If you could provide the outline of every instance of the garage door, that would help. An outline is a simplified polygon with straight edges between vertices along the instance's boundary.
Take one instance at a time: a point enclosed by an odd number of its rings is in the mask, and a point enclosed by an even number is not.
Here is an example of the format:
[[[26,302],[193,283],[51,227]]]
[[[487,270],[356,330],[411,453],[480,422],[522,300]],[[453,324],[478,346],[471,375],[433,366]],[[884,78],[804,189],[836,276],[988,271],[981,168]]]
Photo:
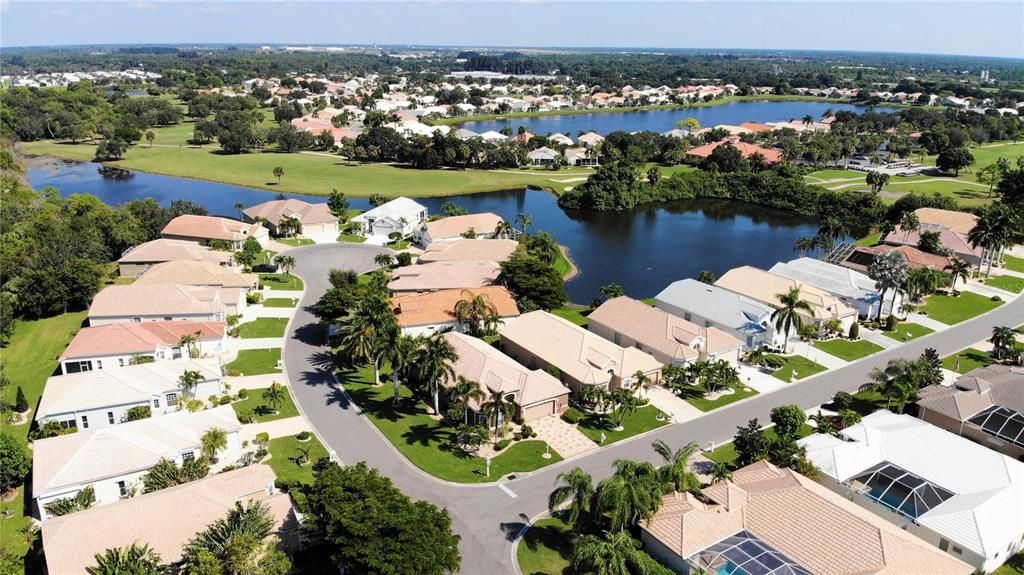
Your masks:
[[[525,408],[523,416],[525,421],[530,421],[542,417],[554,414],[555,402],[552,401]]]

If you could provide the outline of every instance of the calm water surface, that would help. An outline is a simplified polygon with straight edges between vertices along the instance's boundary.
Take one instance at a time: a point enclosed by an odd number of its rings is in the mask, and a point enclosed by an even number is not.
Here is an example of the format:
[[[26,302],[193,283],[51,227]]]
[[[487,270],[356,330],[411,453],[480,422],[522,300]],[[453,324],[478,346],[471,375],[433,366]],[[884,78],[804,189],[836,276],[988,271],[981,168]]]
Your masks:
[[[793,257],[792,246],[797,238],[815,234],[816,221],[795,214],[737,202],[706,200],[668,202],[619,213],[565,212],[559,207],[552,193],[530,189],[418,200],[436,214],[448,199],[471,212],[491,211],[512,222],[519,213],[531,214],[537,228],[552,233],[560,244],[567,246],[581,273],[566,285],[571,301],[589,304],[603,284],[618,283],[633,297],[651,297],[677,278],[693,277],[705,268],[719,274],[733,267],[748,264],[764,268]],[[256,189],[138,172],[126,179],[106,179],[98,173],[98,163],[49,162],[30,165],[27,176],[34,187],[54,186],[63,194],[90,193],[115,206],[135,198],[153,197],[165,206],[175,199],[187,199],[205,206],[213,214],[236,217],[235,202],[251,205],[272,199],[275,195]],[[366,198],[351,198],[352,208],[368,209]],[[325,202],[322,196],[287,195],[315,202]]]

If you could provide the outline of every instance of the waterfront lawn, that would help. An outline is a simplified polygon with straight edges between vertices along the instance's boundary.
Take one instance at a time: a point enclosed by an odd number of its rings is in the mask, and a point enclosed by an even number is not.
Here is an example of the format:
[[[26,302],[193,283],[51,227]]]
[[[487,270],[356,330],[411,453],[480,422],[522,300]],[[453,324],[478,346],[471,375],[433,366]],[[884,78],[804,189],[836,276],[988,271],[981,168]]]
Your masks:
[[[898,322],[893,331],[884,331],[880,332],[891,339],[902,342],[909,341],[933,333],[933,329],[911,322]]]
[[[252,321],[238,325],[239,337],[244,339],[253,338],[262,338],[283,337],[288,323],[288,318],[276,318],[260,317]]]
[[[989,298],[972,292],[961,292],[959,296],[955,297],[943,294],[936,294],[928,296],[926,304],[921,308],[928,316],[937,321],[947,324],[952,325],[982,314],[1002,305],[1002,301],[993,301]]]
[[[996,275],[984,280],[985,285],[1015,293],[1019,293],[1024,291],[1024,278],[1008,275]]]
[[[1024,258],[1019,258],[1012,256],[1008,255],[1004,255],[1003,261],[1006,268],[1010,270],[1019,272],[1024,273]]]
[[[704,413],[758,394],[756,390],[744,385],[740,384],[732,387],[734,393],[721,396],[713,400],[705,398],[706,389],[702,386],[686,386],[682,389],[682,393],[679,397],[683,399]]]
[[[246,399],[233,402],[232,406],[237,415],[247,411],[253,414],[255,422],[259,423],[298,416],[299,412],[293,401],[287,386],[282,386],[284,396],[278,407],[278,412],[274,413],[269,403],[263,399],[262,394],[269,388],[247,389],[248,395]]]
[[[307,245],[311,245],[315,243],[312,239],[306,238],[279,238],[274,240],[279,243],[294,247],[298,247]]]
[[[868,247],[877,245],[881,240],[882,232],[874,232],[866,236],[855,241],[855,245]]]
[[[782,362],[783,366],[772,373],[773,377],[785,382],[790,382],[792,378],[792,373],[796,372],[796,380],[803,379],[810,376],[826,371],[827,368],[805,357],[798,355],[783,356],[775,354],[768,354],[765,359],[772,358]]]
[[[573,554],[573,539],[570,525],[556,517],[548,517],[535,521],[524,534],[517,547],[517,557],[521,573],[525,575],[560,575],[568,573]]]
[[[942,365],[945,369],[959,373],[966,373],[974,369],[982,367],[986,367],[995,363],[995,359],[987,352],[979,350],[975,348],[968,348],[956,354],[951,355],[943,359]],[[957,368],[957,360],[959,356],[959,371]]]
[[[575,324],[581,327],[586,327],[588,323],[587,316],[592,310],[591,308],[575,307],[566,307],[562,308],[551,309],[551,313]]]
[[[846,361],[853,361],[883,350],[882,347],[874,343],[863,339],[854,341],[843,339],[834,339],[826,341],[819,341],[814,344],[815,347],[829,354]]]
[[[621,431],[615,431],[611,414],[598,414],[586,413],[576,428],[597,444],[607,445],[663,426],[668,423],[668,418],[662,412],[652,405],[647,405],[624,417]],[[603,432],[605,436],[605,442],[601,443],[601,436]],[[657,419],[660,414],[663,418],[662,422]]]
[[[734,467],[739,455],[731,441],[720,445],[711,451],[704,452],[703,455],[714,462],[725,463]],[[810,425],[805,423],[801,428],[797,438],[803,438],[815,432],[815,428]],[[774,441],[777,437],[772,426],[763,430],[763,435],[770,441]]]
[[[556,271],[563,277],[567,276],[572,270],[572,265],[566,255],[565,248],[560,248],[558,256],[553,265]]]
[[[514,442],[492,458],[491,476],[487,478],[485,460],[452,447],[453,429],[427,414],[427,406],[416,398],[406,386],[400,387],[400,400],[397,406],[393,403],[393,386],[388,382],[378,386],[373,386],[373,373],[371,368],[363,368],[355,371],[344,371],[337,374],[345,389],[362,411],[409,461],[421,469],[441,479],[461,483],[477,483],[495,481],[509,473],[528,472],[559,461],[561,457],[552,449],[550,459],[543,459],[546,448],[546,442],[534,440]]]
[[[273,470],[278,480],[285,482],[297,481],[306,484],[311,484],[313,480],[313,466],[319,460],[329,456],[327,449],[322,445],[315,435],[311,434],[309,441],[299,441],[294,435],[277,438],[270,440],[268,449],[271,456],[266,462]]]
[[[233,374],[237,373],[245,376],[266,374],[281,373],[277,365],[281,358],[281,348],[275,348],[273,349],[257,349],[243,350],[239,351],[236,360],[226,365],[229,374]]]
[[[293,274],[288,275],[272,273],[259,274],[260,282],[265,289],[284,291],[300,291],[304,289],[303,281],[297,276]]]
[[[263,301],[263,306],[271,308],[291,308],[296,306],[296,300],[292,298],[268,298]]]

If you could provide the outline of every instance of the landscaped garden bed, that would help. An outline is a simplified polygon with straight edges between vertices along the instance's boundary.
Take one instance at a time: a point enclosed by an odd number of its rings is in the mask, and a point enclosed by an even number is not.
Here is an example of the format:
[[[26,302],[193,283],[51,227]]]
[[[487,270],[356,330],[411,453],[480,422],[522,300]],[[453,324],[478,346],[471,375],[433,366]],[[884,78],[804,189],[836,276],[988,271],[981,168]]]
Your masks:
[[[269,397],[265,397],[269,388],[248,389],[244,392],[247,397],[231,404],[240,420],[249,416],[256,422],[264,422],[296,416],[300,415],[287,387],[279,386],[280,397],[276,406]]]

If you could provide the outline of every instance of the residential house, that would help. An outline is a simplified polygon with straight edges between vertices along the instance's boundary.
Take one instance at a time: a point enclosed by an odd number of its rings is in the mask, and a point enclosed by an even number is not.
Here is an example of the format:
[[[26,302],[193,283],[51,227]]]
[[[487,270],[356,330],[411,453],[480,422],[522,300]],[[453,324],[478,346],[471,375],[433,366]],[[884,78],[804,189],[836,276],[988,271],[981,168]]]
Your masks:
[[[920,208],[914,211],[920,223],[919,230],[905,230],[898,226],[882,239],[882,243],[897,246],[918,246],[921,234],[926,231],[939,233],[940,244],[956,256],[975,266],[980,266],[987,260],[983,248],[972,246],[967,236],[977,223],[978,217],[970,213],[932,208]]]
[[[761,133],[770,132],[775,129],[771,126],[765,124],[748,121],[749,122],[742,122],[739,126],[750,132],[755,133]]]
[[[864,417],[859,424],[843,429],[838,435],[814,434],[797,442],[807,449],[807,458],[819,469],[818,480],[827,487],[943,551],[983,572],[992,572],[1024,547],[1024,490],[1024,464],[910,415],[898,415],[883,410]]]
[[[530,163],[534,165],[553,165],[559,163],[560,159],[560,153],[547,147],[541,147],[527,152],[527,158]]]
[[[672,283],[655,297],[655,304],[657,308],[696,324],[720,329],[732,335],[741,341],[746,349],[757,349],[765,345],[772,346],[781,345],[784,335],[776,333],[771,317],[774,308],[755,300],[737,293],[692,279],[685,279]]]
[[[641,537],[647,552],[676,573],[711,573],[743,575],[969,575],[974,568],[934,548],[790,469],[780,468],[762,460],[735,471],[730,479],[717,482],[702,490],[700,498],[690,493],[673,492],[663,496],[661,506],[651,519],[641,523]]]
[[[579,145],[585,148],[591,148],[599,146],[606,139],[602,136],[592,131],[582,135],[577,138]]]
[[[952,386],[934,385],[920,389],[920,398],[917,402],[919,418],[941,428],[969,439],[1012,458],[1023,460],[1024,456],[1024,367],[996,364],[972,370],[958,378]]]
[[[690,149],[686,152],[686,156],[695,161],[700,161],[709,157],[715,149],[722,145],[730,145],[739,150],[745,159],[749,159],[755,154],[760,154],[764,159],[764,163],[769,165],[777,163],[782,160],[782,153],[778,150],[770,148],[765,148],[744,142],[736,138],[733,138],[707,144]]]
[[[49,575],[82,575],[95,565],[95,557],[110,548],[125,547],[137,542],[146,544],[168,565],[182,562],[184,546],[197,534],[228,514],[237,503],[259,502],[268,509],[273,519],[273,533],[286,545],[295,538],[298,521],[289,495],[275,488],[275,474],[268,465],[250,465],[241,468],[209,476],[199,480],[48,520],[42,524],[41,532],[45,553],[46,568]]]
[[[246,240],[251,237],[257,240],[261,245],[265,245],[269,239],[269,230],[258,224],[252,224],[221,217],[193,215],[181,215],[170,221],[161,232],[161,238],[194,241],[207,245],[214,241],[227,242],[233,250],[240,249]]]
[[[226,350],[226,322],[156,321],[143,323],[115,323],[80,329],[59,358],[59,372],[64,375],[102,369],[129,366],[136,357],[144,357],[156,362],[164,362],[188,358],[190,351],[181,343],[184,336],[195,337],[193,347],[198,357],[207,357],[219,355]]]
[[[33,449],[32,494],[38,518],[43,522],[50,518],[45,506],[59,499],[73,497],[82,489],[91,485],[95,491],[96,505],[103,506],[135,495],[142,492],[141,481],[146,472],[164,458],[178,464],[201,457],[201,436],[214,427],[226,432],[229,446],[217,455],[222,462],[233,462],[241,453],[241,426],[231,406],[222,406],[193,413],[183,410],[163,416],[139,420],[102,429],[88,430],[34,441]]]
[[[395,269],[388,287],[393,294],[407,292],[424,292],[451,289],[469,289],[485,287],[494,284],[500,272],[500,266],[494,261],[460,260],[458,261],[441,261],[401,267]]]
[[[483,140],[493,142],[503,142],[508,141],[509,138],[507,136],[496,131],[486,131],[488,132],[481,133],[480,136]]]
[[[652,385],[659,383],[662,364],[650,355],[633,347],[624,348],[566,320],[544,311],[533,311],[506,323],[500,331],[500,344],[503,351],[520,363],[531,369],[543,369],[554,368],[559,371],[561,382],[578,394],[585,386],[599,386],[610,390],[623,386],[630,387],[635,384],[635,374],[640,373],[647,377]]]
[[[492,238],[499,224],[504,221],[501,217],[491,212],[481,213],[452,216],[426,222],[415,231],[414,240],[418,245],[425,247],[436,241],[459,239],[471,234],[477,238]]]
[[[588,330],[622,347],[634,347],[651,355],[663,365],[682,365],[699,360],[717,361],[723,360],[736,365],[744,344],[733,335],[715,327],[701,326],[626,296],[609,299],[588,315]]]
[[[547,416],[561,414],[568,407],[570,390],[549,373],[539,369],[528,369],[482,340],[462,333],[450,332],[442,336],[456,351],[458,359],[450,364],[454,374],[479,383],[482,390],[488,397],[469,400],[470,420],[482,424],[494,425],[482,408],[492,392],[501,392],[515,407],[514,416],[528,422]],[[443,385],[448,388],[454,387],[457,381],[445,378]],[[504,416],[499,414],[499,426]]]
[[[881,245],[877,246],[854,246],[849,250],[843,253],[840,260],[836,262],[840,265],[866,274],[870,265],[878,255],[890,252],[895,252],[901,255],[909,269],[929,268],[946,273],[945,269],[953,262],[950,257],[928,253],[910,245],[892,246]]]
[[[190,286],[243,290],[247,292],[259,289],[259,278],[258,274],[244,273],[232,268],[227,268],[208,262],[186,261],[157,263],[135,280],[134,285],[157,285],[176,284]]]
[[[876,282],[866,275],[851,269],[813,258],[803,257],[788,262],[775,264],[769,271],[770,273],[812,286],[840,297],[844,303],[855,309],[861,317],[875,317],[879,315],[879,307],[882,315],[891,314],[899,310],[903,302],[902,292],[887,293],[884,302],[875,286]]]
[[[599,165],[598,154],[591,151],[591,149],[579,147],[567,148],[564,151],[564,157],[567,165],[579,167],[595,167]]]
[[[243,213],[247,222],[255,223],[260,221],[265,222],[271,233],[276,236],[284,235],[280,229],[281,223],[290,220],[299,222],[296,233],[301,236],[312,239],[318,243],[331,242],[335,241],[340,232],[338,218],[332,214],[326,203],[310,203],[296,199],[286,199],[269,201],[244,209]]]
[[[398,323],[403,332],[408,335],[429,335],[447,330],[461,332],[465,331],[465,325],[459,321],[456,312],[456,307],[460,301],[468,300],[481,295],[492,307],[500,321],[519,317],[519,310],[513,296],[502,286],[488,286],[474,289],[454,289],[417,293],[402,293],[391,297],[391,305]]]
[[[223,393],[220,363],[215,359],[206,359],[132,365],[49,377],[36,413],[36,420],[39,425],[52,421],[58,422],[65,429],[99,429],[127,422],[129,409],[148,406],[153,417],[177,412],[184,392],[179,379],[188,370],[199,374],[197,385],[190,393],[191,397],[205,398]]]
[[[556,144],[564,146],[573,146],[574,144],[573,140],[568,136],[561,133],[554,133],[547,137],[547,140]]]
[[[510,259],[520,246],[516,240],[502,239],[457,239],[430,243],[419,257],[417,261],[421,264],[446,261],[482,261],[501,262]]]
[[[382,239],[386,239],[394,232],[400,233],[403,237],[411,233],[416,229],[427,219],[428,213],[426,207],[410,199],[403,197],[399,197],[354,217],[351,221],[355,228],[355,233],[365,236],[376,236]]]
[[[90,327],[114,323],[134,323],[154,321],[195,321],[199,322],[224,321],[228,315],[241,313],[246,307],[245,290],[235,288],[227,289],[171,284],[132,284],[108,286],[96,294],[90,306],[88,317]]]
[[[119,275],[123,277],[137,277],[154,265],[161,263],[175,261],[196,261],[209,262],[222,266],[231,267],[235,264],[232,252],[213,250],[194,241],[164,239],[160,238],[139,245],[126,250],[118,261]]]

